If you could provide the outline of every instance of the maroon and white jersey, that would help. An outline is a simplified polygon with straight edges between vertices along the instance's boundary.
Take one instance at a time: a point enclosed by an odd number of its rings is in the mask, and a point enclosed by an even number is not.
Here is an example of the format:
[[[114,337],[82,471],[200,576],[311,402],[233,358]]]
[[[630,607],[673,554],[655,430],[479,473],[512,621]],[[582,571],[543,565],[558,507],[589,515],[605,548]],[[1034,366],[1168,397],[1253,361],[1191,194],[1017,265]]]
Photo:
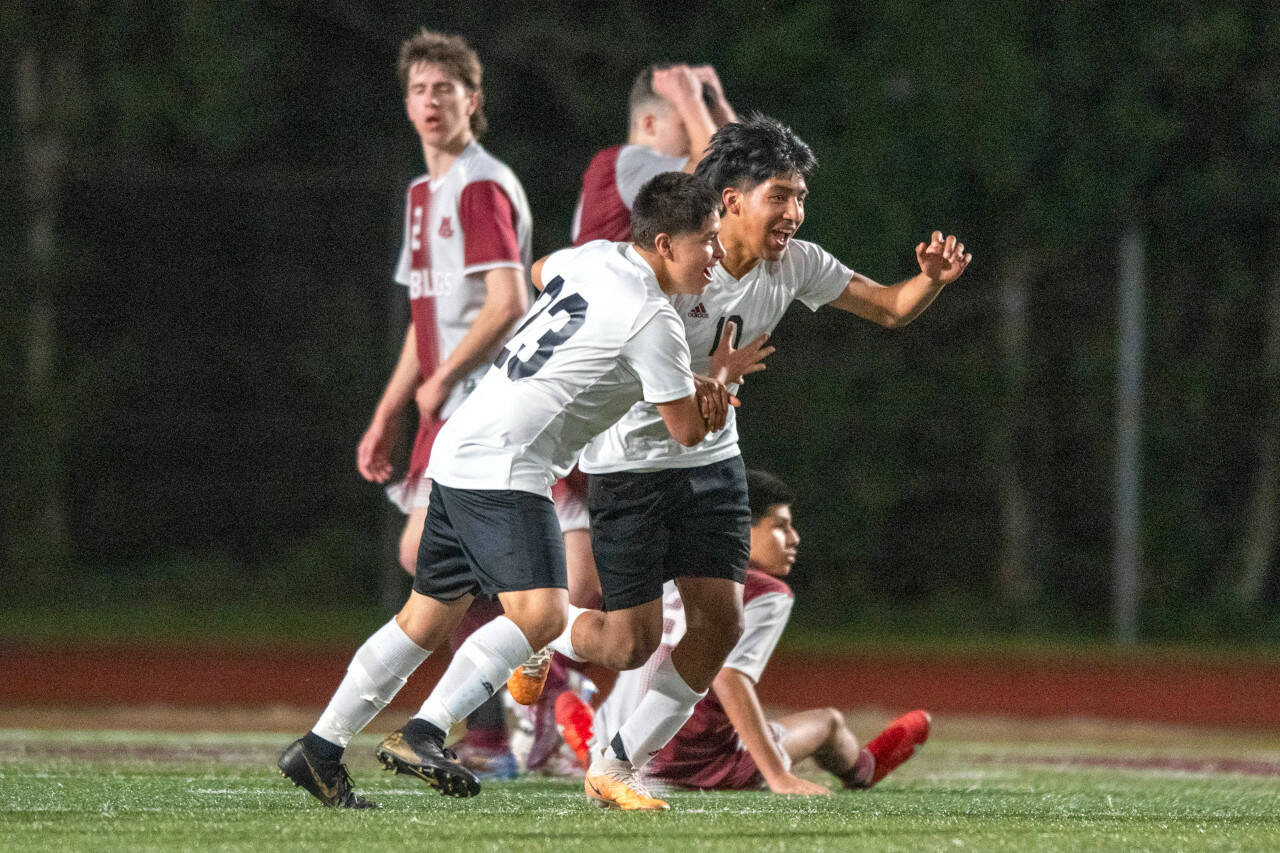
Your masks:
[[[624,242],[630,242],[631,209],[640,188],[649,180],[662,172],[684,170],[689,158],[664,155],[647,146],[627,144],[604,149],[593,158],[583,176],[582,186],[573,219],[571,237],[573,245],[581,245],[596,239]]]
[[[713,689],[696,705],[693,714],[673,739],[649,760],[644,772],[653,778],[683,786],[699,788],[749,788],[750,778],[736,778],[756,773],[753,763],[740,760],[744,747]],[[754,682],[758,682],[787,624],[794,598],[787,583],[749,566],[744,591],[744,632],[723,665],[743,673]],[[664,584],[663,611],[663,636],[658,648],[642,668],[620,673],[612,692],[595,715],[593,748],[601,750],[638,706],[662,660],[669,656],[686,631],[684,609],[674,582]]]
[[[482,275],[490,269],[508,267],[526,271],[531,263],[532,218],[523,188],[511,169],[472,140],[445,174],[434,179],[426,174],[414,180],[407,193],[403,243],[394,281],[408,288],[422,376],[426,379],[453,351],[476,319],[487,294]],[[473,389],[488,368],[487,361],[455,386],[439,412],[447,419]]]

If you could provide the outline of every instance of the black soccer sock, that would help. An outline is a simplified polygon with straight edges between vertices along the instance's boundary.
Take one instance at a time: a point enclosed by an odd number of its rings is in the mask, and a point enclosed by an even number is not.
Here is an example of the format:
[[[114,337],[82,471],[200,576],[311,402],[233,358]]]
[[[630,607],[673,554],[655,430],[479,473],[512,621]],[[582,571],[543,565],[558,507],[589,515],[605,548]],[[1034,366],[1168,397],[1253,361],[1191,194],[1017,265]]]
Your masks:
[[[468,727],[494,729],[500,728],[505,730],[506,724],[505,710],[500,693],[492,696],[467,716]]]
[[[625,761],[630,761],[622,741],[620,733],[614,735],[614,737],[610,742],[610,747],[613,751],[617,759]]]
[[[344,748],[317,735],[313,732],[308,732],[302,739],[304,748],[310,753],[325,761],[340,761],[344,752]]]
[[[447,734],[438,727],[425,719],[416,717],[411,719],[402,727],[401,732],[406,738],[411,740],[416,739],[429,738],[441,747]]]

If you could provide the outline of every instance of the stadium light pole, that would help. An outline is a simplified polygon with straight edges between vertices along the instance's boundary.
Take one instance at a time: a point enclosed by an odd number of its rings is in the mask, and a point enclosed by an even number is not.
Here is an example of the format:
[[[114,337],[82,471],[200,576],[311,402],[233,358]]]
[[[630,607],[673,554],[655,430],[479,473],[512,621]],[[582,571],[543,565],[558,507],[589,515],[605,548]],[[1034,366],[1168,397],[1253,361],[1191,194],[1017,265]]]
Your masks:
[[[1141,485],[1140,450],[1144,331],[1145,239],[1139,228],[1131,225],[1122,236],[1119,249],[1119,294],[1116,405],[1116,442],[1114,498],[1113,587],[1113,631],[1116,644],[1131,645],[1137,641],[1141,564],[1140,519]]]

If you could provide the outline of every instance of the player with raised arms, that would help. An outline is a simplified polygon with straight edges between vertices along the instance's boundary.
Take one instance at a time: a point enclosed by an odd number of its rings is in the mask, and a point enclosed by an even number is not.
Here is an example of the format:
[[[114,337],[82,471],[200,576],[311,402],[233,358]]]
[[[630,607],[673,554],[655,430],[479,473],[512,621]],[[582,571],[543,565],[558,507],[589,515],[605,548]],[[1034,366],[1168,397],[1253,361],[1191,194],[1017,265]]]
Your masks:
[[[653,176],[665,171],[694,171],[715,129],[738,118],[726,98],[717,73],[711,65],[658,64],[647,67],[636,76],[629,97],[629,126],[627,143],[598,151],[585,170],[571,228],[572,243],[577,246],[596,239],[622,241],[629,238],[630,209],[638,189]]]
[[[666,433],[680,445],[691,446],[725,423],[730,401],[724,382],[748,372],[750,365],[730,358],[709,365],[716,378],[693,377],[683,326],[668,297],[678,294],[697,295],[711,278],[710,269],[722,255],[718,240],[720,197],[702,179],[680,172],[655,177],[636,198],[633,244],[599,242],[555,253],[534,265],[534,281],[545,286],[526,317],[475,390],[438,433],[427,471],[434,483],[413,588],[401,611],[361,646],[329,704],[312,730],[285,749],[277,765],[285,776],[331,807],[364,808],[373,805],[354,791],[341,755],[353,736],[387,705],[413,672],[447,638],[478,593],[497,595],[506,612],[468,636],[418,713],[376,748],[385,767],[421,778],[446,795],[466,797],[479,793],[479,781],[442,743],[449,729],[494,693],[521,662],[563,630],[567,604],[563,543],[549,492],[552,483],[570,469],[582,447],[642,398],[653,405]]]
[[[604,612],[571,607],[568,627],[552,645],[559,653],[622,670],[640,667],[657,648],[662,634],[663,581],[674,578],[685,607],[687,632],[655,671],[644,699],[614,731],[602,733],[605,750],[595,754],[585,779],[587,797],[623,809],[663,809],[667,804],[640,791],[626,791],[640,768],[676,734],[705,694],[741,634],[750,520],[746,481],[732,411],[725,428],[690,448],[667,440],[656,409],[642,402],[584,450],[579,466],[589,474],[592,541],[604,598]],[[794,238],[804,219],[808,192],[805,177],[817,164],[811,149],[791,130],[771,118],[758,115],[720,128],[695,171],[720,192],[725,208],[720,236],[726,252],[702,295],[680,295],[672,300],[684,321],[695,372],[732,339],[768,335],[795,300],[814,311],[826,304],[887,327],[902,327],[923,312],[946,286],[960,276],[972,258],[956,238],[938,233],[915,247],[919,273],[887,287],[849,269],[819,246]]]

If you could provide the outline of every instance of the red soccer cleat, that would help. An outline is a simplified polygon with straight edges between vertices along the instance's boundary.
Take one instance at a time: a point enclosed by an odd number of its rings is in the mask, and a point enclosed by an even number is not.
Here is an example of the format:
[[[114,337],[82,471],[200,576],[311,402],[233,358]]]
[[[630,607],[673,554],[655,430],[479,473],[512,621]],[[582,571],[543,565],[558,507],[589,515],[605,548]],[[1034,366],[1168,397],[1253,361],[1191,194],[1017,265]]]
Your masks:
[[[555,704],[555,717],[557,728],[566,744],[571,748],[584,770],[590,766],[589,743],[593,734],[594,715],[590,706],[571,690],[566,690],[557,697]]]
[[[871,780],[865,787],[873,786],[912,756],[928,738],[931,722],[931,715],[925,710],[913,710],[895,719],[865,747],[876,760]]]

